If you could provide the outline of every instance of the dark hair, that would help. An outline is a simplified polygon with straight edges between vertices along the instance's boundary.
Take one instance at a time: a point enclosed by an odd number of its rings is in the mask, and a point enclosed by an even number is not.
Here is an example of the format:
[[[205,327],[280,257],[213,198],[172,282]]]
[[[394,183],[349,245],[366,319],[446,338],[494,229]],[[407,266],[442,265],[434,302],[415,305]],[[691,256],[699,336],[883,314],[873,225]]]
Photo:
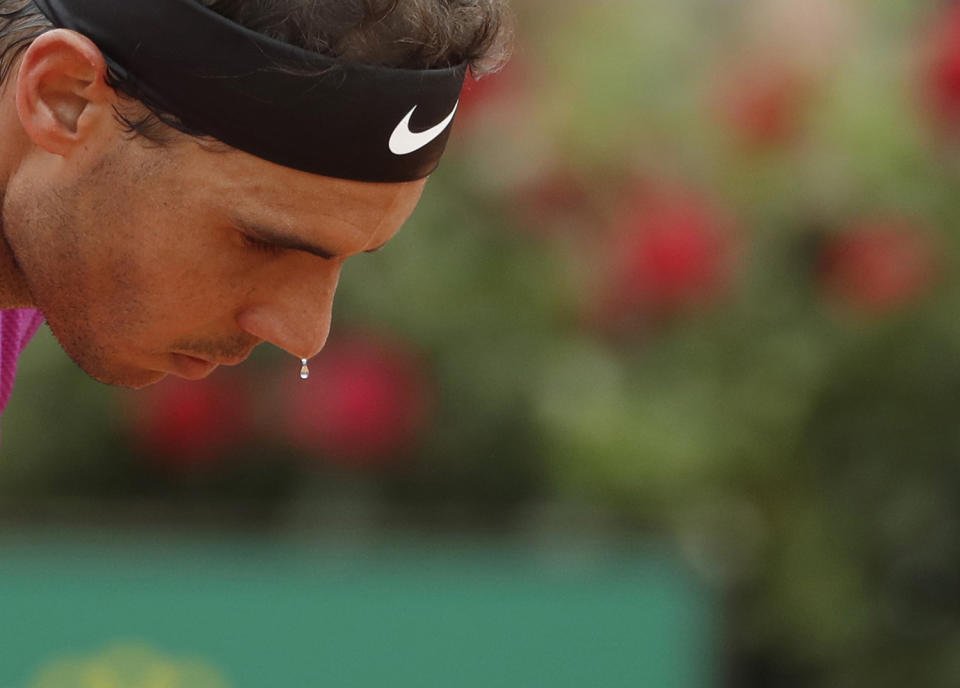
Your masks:
[[[311,51],[355,62],[406,68],[438,68],[468,62],[472,74],[477,77],[496,70],[506,61],[510,34],[510,22],[505,0],[197,0],[222,15],[261,33]],[[5,85],[13,65],[32,40],[53,27],[31,0],[0,0],[0,84]],[[163,143],[172,138],[169,127],[193,135],[200,135],[184,127],[173,115],[151,109],[130,97],[117,108],[117,116],[129,132],[156,143]],[[122,93],[123,85],[112,75],[111,83]]]

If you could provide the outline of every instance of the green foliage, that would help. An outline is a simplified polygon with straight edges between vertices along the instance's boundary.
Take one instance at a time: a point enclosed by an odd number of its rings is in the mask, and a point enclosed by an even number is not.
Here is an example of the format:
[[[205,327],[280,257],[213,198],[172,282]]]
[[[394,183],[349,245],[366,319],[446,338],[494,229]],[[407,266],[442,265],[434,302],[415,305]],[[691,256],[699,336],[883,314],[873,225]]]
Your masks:
[[[381,510],[419,510],[429,523],[457,517],[516,526],[542,503],[573,504],[611,514],[621,524],[671,539],[701,575],[728,596],[735,685],[949,686],[958,684],[960,540],[960,437],[954,422],[960,400],[960,285],[956,276],[959,150],[933,126],[921,103],[927,22],[939,3],[861,2],[816,4],[844,10],[806,26],[784,26],[774,54],[750,18],[772,3],[634,1],[553,3],[517,2],[520,26],[515,79],[489,97],[463,125],[413,218],[386,250],[348,263],[340,286],[334,331],[384,332],[418,353],[433,394],[428,431],[380,469],[351,467],[261,428],[235,460],[171,475],[147,466],[120,409],[129,399],[88,380],[42,335],[26,353],[13,402],[5,417],[0,493],[4,499],[56,496],[252,501],[293,513],[347,497]],[[625,209],[660,188],[679,188],[713,200],[734,225],[737,255],[728,286],[703,302],[658,309],[639,304],[612,325],[597,314],[600,292],[617,269],[610,248]],[[921,281],[872,306],[828,287],[823,250],[864,218],[905,218],[932,247]],[[743,64],[804,72],[786,98],[792,123],[784,136],[719,114],[715,102],[744,85]],[[566,170],[579,182],[583,199],[558,213],[528,203],[539,181]],[[246,371],[262,399],[279,399],[273,381],[297,372],[289,356],[264,353]],[[796,58],[806,30],[840,36],[811,60]],[[263,401],[264,427],[279,421],[272,401]]]

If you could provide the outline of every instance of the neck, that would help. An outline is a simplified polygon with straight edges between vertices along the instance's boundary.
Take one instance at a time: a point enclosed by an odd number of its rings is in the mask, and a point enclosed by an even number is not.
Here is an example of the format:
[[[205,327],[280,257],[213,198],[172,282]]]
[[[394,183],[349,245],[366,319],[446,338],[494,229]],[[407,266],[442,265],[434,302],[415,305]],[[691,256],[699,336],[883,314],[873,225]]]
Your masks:
[[[0,139],[0,213],[2,213],[3,199],[9,178],[23,156],[26,137],[16,109],[14,84],[10,81],[16,73],[15,68],[8,77],[7,83],[0,86],[0,132],[4,132]],[[27,285],[25,278],[7,241],[3,218],[0,216],[0,309],[34,307],[34,302]]]
[[[25,308],[34,307],[34,303],[22,273],[17,264],[5,236],[0,236],[0,309]]]

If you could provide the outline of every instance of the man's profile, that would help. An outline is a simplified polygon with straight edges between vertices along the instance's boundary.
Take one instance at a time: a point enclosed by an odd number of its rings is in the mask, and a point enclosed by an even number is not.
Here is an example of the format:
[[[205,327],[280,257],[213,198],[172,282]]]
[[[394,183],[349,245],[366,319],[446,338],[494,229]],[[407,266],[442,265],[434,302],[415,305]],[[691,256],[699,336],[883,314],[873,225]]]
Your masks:
[[[205,376],[218,365],[240,363],[260,342],[270,342],[298,358],[311,359],[326,342],[334,290],[345,258],[382,247],[410,216],[444,148],[466,70],[479,73],[502,58],[502,0],[0,0],[0,179],[3,240],[0,244],[0,411],[9,398],[19,352],[44,318],[68,355],[89,375],[108,384],[142,388],[170,374],[192,379]]]

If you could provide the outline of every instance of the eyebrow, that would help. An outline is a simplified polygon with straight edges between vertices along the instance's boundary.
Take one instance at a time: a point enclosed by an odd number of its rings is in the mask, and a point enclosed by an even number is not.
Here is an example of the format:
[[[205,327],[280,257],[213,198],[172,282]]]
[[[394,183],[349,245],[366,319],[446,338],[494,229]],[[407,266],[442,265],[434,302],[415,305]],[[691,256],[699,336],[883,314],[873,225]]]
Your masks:
[[[306,241],[301,238],[262,224],[239,218],[233,218],[233,222],[238,228],[260,240],[281,248],[305,252],[327,260],[335,259],[340,256],[326,248]],[[366,253],[373,253],[383,249],[384,243],[376,247],[362,251]]]

